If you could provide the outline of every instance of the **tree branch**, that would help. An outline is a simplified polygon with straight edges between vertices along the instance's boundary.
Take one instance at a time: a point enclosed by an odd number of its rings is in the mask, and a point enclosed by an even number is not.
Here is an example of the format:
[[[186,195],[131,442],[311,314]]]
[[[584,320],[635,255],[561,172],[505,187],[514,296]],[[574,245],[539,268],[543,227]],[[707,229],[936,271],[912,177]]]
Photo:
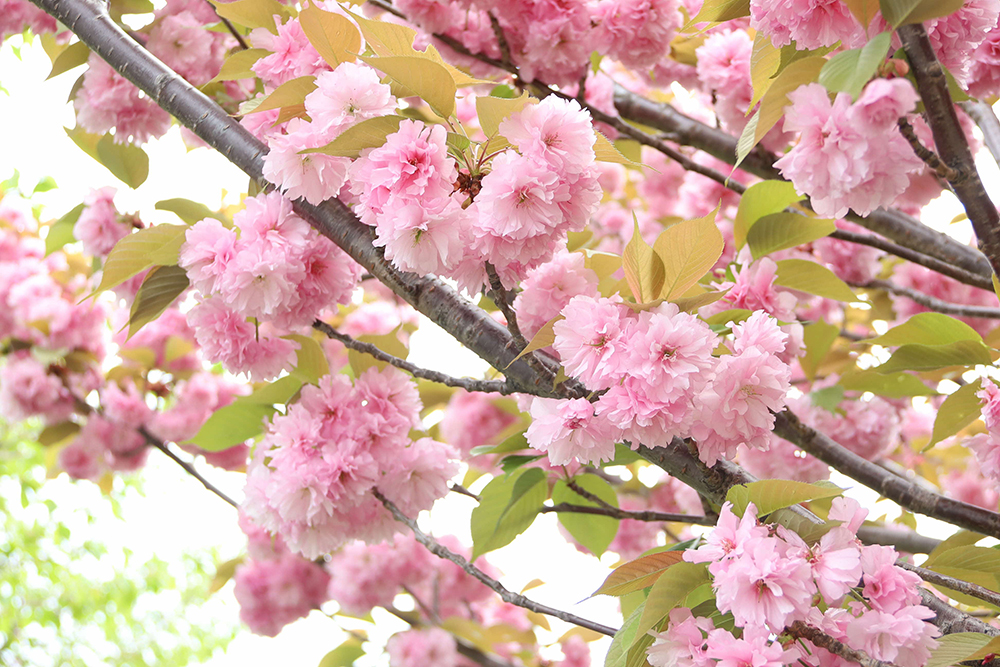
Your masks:
[[[330,338],[339,341],[348,348],[364,353],[409,373],[415,377],[426,379],[446,386],[462,388],[470,392],[482,392],[509,395],[517,390],[504,381],[497,381],[479,380],[471,378],[457,378],[440,372],[422,368],[385,352],[373,344],[357,340],[348,335],[338,331],[330,325],[320,320],[316,320],[313,324],[313,328]]]
[[[1000,319],[1000,308],[994,308],[951,303],[923,293],[913,289],[896,285],[890,281],[880,280],[873,280],[866,283],[848,283],[853,287],[884,290],[890,293],[908,298],[925,307],[938,312],[966,317],[970,317]]]
[[[1000,594],[982,586],[938,573],[932,570],[900,561],[895,564],[901,568],[915,573],[925,581],[977,598],[995,606],[1000,606]]]
[[[408,526],[417,540],[432,553],[440,558],[450,561],[462,568],[465,572],[497,593],[503,601],[538,613],[545,614],[608,636],[614,636],[618,630],[533,601],[504,587],[500,582],[490,577],[461,556],[451,551],[421,531],[416,522],[402,514],[397,507],[376,489],[372,493],[393,515],[396,520]]]
[[[716,526],[716,520],[702,515],[694,515],[667,513],[652,511],[634,511],[611,507],[600,507],[563,503],[559,503],[551,506],[544,506],[540,509],[540,513],[573,513],[605,516],[622,520],[635,520],[647,522],[676,522],[707,526]]]
[[[1000,538],[1000,514],[930,492],[866,460],[835,442],[827,436],[805,425],[787,409],[775,416],[774,433],[798,446],[806,452],[827,463],[840,472],[862,483],[911,511],[942,520],[963,528]]]
[[[963,205],[976,233],[980,246],[996,273],[1000,267],[1000,218],[979,177],[967,139],[960,125],[943,70],[935,55],[927,33],[922,24],[902,25],[896,31],[901,41],[915,79],[917,90],[925,107],[925,116],[932,132],[938,153],[953,175],[948,179],[956,195]]]
[[[148,444],[159,450],[185,470],[189,474],[203,484],[204,487],[235,508],[239,509],[239,504],[237,503],[227,495],[202,476],[192,464],[184,460],[171,450],[167,444],[155,437],[147,431],[145,427],[140,427],[138,430],[145,439]]]
[[[796,621],[785,630],[792,636],[809,640],[813,644],[845,659],[865,667],[895,667],[892,663],[876,660],[868,656],[865,652],[853,649],[816,628],[801,621]]]
[[[991,106],[984,102],[968,100],[959,104],[963,109],[976,123],[982,132],[985,144],[996,162],[1000,165],[1000,122],[997,118]]]

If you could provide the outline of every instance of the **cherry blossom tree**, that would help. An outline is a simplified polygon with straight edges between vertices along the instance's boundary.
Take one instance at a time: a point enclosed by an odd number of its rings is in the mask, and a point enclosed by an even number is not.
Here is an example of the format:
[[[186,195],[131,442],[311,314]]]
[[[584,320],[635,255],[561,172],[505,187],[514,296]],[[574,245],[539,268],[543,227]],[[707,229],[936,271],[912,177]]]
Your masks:
[[[1000,516],[1000,389],[997,385],[1000,219],[972,159],[981,150],[1000,160],[1000,126],[990,106],[1000,93],[1000,0],[587,0],[309,2],[173,0],[156,7],[141,0],[0,0],[0,36],[31,30],[45,43],[57,72],[87,64],[74,90],[75,142],[130,187],[145,178],[144,143],[179,122],[190,144],[218,149],[252,179],[241,207],[219,211],[183,199],[160,202],[180,223],[151,225],[117,210],[112,189],[95,190],[70,215],[43,223],[11,198],[3,198],[0,406],[8,420],[40,420],[39,440],[58,450],[58,471],[93,482],[138,469],[153,454],[167,455],[237,511],[249,547],[233,578],[244,623],[267,636],[318,607],[360,617],[381,606],[411,625],[386,645],[389,665],[545,665],[537,634],[552,616],[580,627],[559,639],[565,667],[592,664],[587,642],[609,635],[606,666],[699,667],[994,665],[997,629]],[[618,597],[623,620],[614,628],[512,592],[484,555],[509,545],[545,512],[557,514],[567,540],[597,557],[612,551],[621,561],[605,582],[580,582],[580,593]],[[410,335],[429,320],[491,365],[483,376],[454,376],[407,361]],[[472,544],[429,531],[417,520],[451,492],[469,497]],[[960,202],[977,245],[940,232],[923,207],[944,193]],[[831,474],[899,504],[899,519],[877,518],[830,480]],[[244,496],[231,500],[198,472],[205,464],[246,471]],[[947,522],[955,533],[942,542],[916,531],[915,513]],[[354,637],[330,655],[347,665],[361,653]]]

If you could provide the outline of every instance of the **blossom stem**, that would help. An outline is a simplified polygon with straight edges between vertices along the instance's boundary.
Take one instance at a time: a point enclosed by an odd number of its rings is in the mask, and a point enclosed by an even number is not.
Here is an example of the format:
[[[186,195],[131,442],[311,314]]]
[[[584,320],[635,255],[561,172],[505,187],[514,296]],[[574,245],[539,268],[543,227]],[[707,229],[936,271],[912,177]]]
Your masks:
[[[396,520],[408,526],[418,541],[437,557],[453,562],[470,575],[497,593],[504,602],[559,619],[594,631],[607,636],[615,636],[617,629],[536,602],[522,595],[514,593],[461,556],[453,552],[420,530],[415,521],[407,517],[389,500],[375,488],[372,493],[393,515]]]
[[[635,520],[647,522],[672,522],[706,526],[714,526],[716,523],[715,519],[701,515],[694,515],[667,513],[652,511],[637,511],[625,510],[613,507],[598,507],[565,503],[559,503],[551,506],[545,506],[541,508],[540,513],[573,513],[605,516],[622,520]]]

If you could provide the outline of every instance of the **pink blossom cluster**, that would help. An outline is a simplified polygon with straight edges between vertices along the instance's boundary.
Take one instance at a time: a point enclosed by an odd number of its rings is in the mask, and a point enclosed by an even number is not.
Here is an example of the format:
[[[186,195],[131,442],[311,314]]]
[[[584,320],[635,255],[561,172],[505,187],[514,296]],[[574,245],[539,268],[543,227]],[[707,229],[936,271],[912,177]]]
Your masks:
[[[496,402],[502,398],[498,395],[479,392],[470,392],[460,389],[454,393],[449,401],[440,425],[440,432],[443,439],[466,457],[473,448],[490,444],[494,445],[499,444],[499,437],[504,431],[518,420],[516,415],[499,407]]]
[[[306,96],[304,104],[310,120],[296,118],[265,130],[265,138],[270,150],[264,159],[263,175],[281,187],[289,199],[303,198],[314,205],[337,196],[347,179],[350,159],[303,151],[323,147],[356,123],[391,113],[396,107],[396,101],[388,85],[381,83],[378,74],[370,66],[345,61],[332,71],[317,71],[315,81],[317,88]]]
[[[585,266],[585,259],[583,253],[570,253],[563,250],[558,252],[551,260],[531,270],[520,284],[521,290],[513,303],[519,326],[526,337],[531,338],[547,323],[557,317],[573,297],[582,296],[598,297],[598,282],[597,275]]]
[[[888,206],[908,188],[911,174],[922,171],[925,166],[896,128],[896,120],[912,111],[918,96],[906,79],[876,79],[867,85],[858,100],[852,104],[849,93],[838,93],[832,105],[825,87],[819,84],[807,84],[788,94],[791,105],[786,109],[784,131],[800,133],[798,143],[775,164],[784,176],[794,183],[797,191],[810,197],[815,210],[820,216],[841,218],[850,210],[865,216],[878,207]]]
[[[71,478],[98,481],[102,476],[111,471],[128,472],[137,470],[145,464],[148,452],[144,438],[132,425],[94,414],[90,416],[77,435],[69,444],[59,452],[59,465]]]
[[[402,270],[448,275],[473,292],[485,282],[484,262],[490,262],[506,287],[513,287],[528,271],[551,259],[569,232],[582,230],[602,197],[593,149],[596,139],[589,115],[576,103],[551,96],[537,104],[529,105],[500,123],[500,132],[516,150],[505,150],[491,159],[488,174],[459,173],[453,158],[448,155],[444,126],[427,127],[421,122],[404,120],[382,147],[366,149],[350,168],[351,193],[358,199],[356,210],[363,221],[377,229],[376,245],[385,248],[386,257]],[[477,188],[461,185],[479,179]]]
[[[775,412],[783,409],[791,375],[787,363],[781,359],[788,337],[771,317],[759,310],[742,324],[733,326],[732,353],[716,358],[712,354],[722,341],[704,322],[669,303],[635,314],[618,299],[576,296],[562,309],[563,318],[554,324],[555,341],[553,345],[567,372],[593,390],[606,390],[594,404],[586,399],[564,400],[533,398],[530,409],[533,420],[526,433],[530,445],[547,453],[552,464],[611,460],[617,441],[655,446],[677,437],[697,439],[700,458],[711,466],[721,457],[731,458],[740,444],[766,450]]]
[[[836,45],[839,41],[846,48],[857,48],[865,43],[867,26],[860,25],[844,2],[840,0],[788,0],[781,2],[769,2],[765,0],[750,0],[751,28],[766,34],[774,47],[779,48],[794,43],[797,49],[816,49]]]
[[[253,47],[268,50],[269,54],[257,60],[252,66],[253,71],[269,89],[273,89],[293,79],[305,76],[315,76],[330,69],[326,63],[307,38],[298,19],[294,18],[282,23],[279,17],[275,15],[275,31],[264,28],[255,28],[249,36]]]
[[[899,443],[902,424],[898,408],[878,395],[866,400],[856,397],[848,397],[841,401],[833,411],[812,405],[808,397],[795,399],[793,408],[804,423],[825,434],[841,445],[868,460],[872,461],[887,456]]]
[[[974,68],[974,56],[980,55],[978,48],[988,37],[990,30],[996,30],[1000,16],[1000,0],[966,0],[959,10],[945,16],[927,21],[925,25],[930,42],[939,61],[959,82],[965,82],[969,79],[970,70]]]
[[[234,228],[227,227],[214,218],[206,218],[189,228],[177,262],[186,271],[193,287],[201,294],[201,300],[187,315],[204,357],[212,362],[220,362],[232,373],[248,373],[258,379],[269,379],[294,366],[296,343],[280,336],[285,332],[310,325],[323,309],[349,300],[361,270],[343,251],[324,239],[303,220],[292,212],[291,203],[276,192],[245,199],[245,208],[234,216]]]
[[[195,86],[203,86],[219,73],[228,50],[236,45],[236,40],[225,32],[208,30],[207,28],[218,23],[218,16],[202,3],[185,0],[172,0],[154,14],[156,18],[149,31],[145,47],[171,69]]]
[[[972,450],[975,456],[982,474],[994,481],[1000,481],[1000,388],[992,381],[984,380],[977,396],[983,403],[982,408],[982,417],[988,432],[984,434],[977,434],[965,441],[966,446]]]
[[[101,258],[106,257],[117,242],[126,236],[131,232],[131,225],[120,216],[113,201],[116,190],[110,186],[92,191],[84,197],[84,207],[74,226],[73,234],[76,239],[82,242],[85,253]]]
[[[248,558],[237,567],[234,577],[234,594],[240,605],[240,618],[255,634],[275,637],[285,625],[305,616],[328,600],[330,577],[325,567],[290,552],[281,541],[258,529],[241,513],[240,524],[249,537]]]
[[[853,499],[835,498],[828,518],[837,524],[811,545],[786,527],[760,524],[755,507],[751,502],[741,518],[735,515],[729,502],[723,506],[717,526],[700,548],[684,552],[686,562],[709,563],[718,611],[731,614],[742,635],[738,640],[730,631],[716,628],[710,618],[694,616],[689,609],[677,608],[670,613],[668,629],[655,634],[656,640],[647,652],[653,667],[684,665],[695,667],[735,664],[775,667],[792,664],[819,665],[839,664],[836,657],[806,640],[786,650],[771,638],[796,621],[806,622],[854,649],[864,651],[875,660],[918,666],[925,663],[936,644],[937,629],[926,621],[935,615],[920,603],[919,577],[895,565],[897,554],[890,546],[862,546],[855,534],[867,514]],[[849,598],[851,590],[860,590],[863,600]]]
[[[114,142],[141,144],[152,138],[157,138],[166,133],[171,123],[170,115],[130,82],[119,74],[95,53],[88,58],[88,69],[84,75],[82,86],[76,94],[74,103],[78,125],[89,133],[103,134],[113,130]]]
[[[444,667],[458,667],[461,660],[454,637],[448,632],[440,628],[433,627],[425,629],[405,631],[394,635],[389,639],[387,646],[390,667],[423,667],[429,665]]]
[[[316,386],[306,385],[301,392],[301,399],[272,420],[248,467],[244,510],[254,523],[283,538],[292,550],[311,559],[329,552],[351,539],[375,542],[391,537],[399,525],[372,492],[378,489],[407,516],[415,516],[448,492],[447,482],[458,471],[452,448],[427,438],[411,440],[410,431],[419,427],[421,404],[414,383],[396,369],[371,369],[362,374],[353,385],[345,375],[325,375]]]
[[[27,0],[0,0],[0,44],[8,37],[22,33],[26,29],[30,29],[33,34],[54,33],[58,30],[56,19],[51,16]]]

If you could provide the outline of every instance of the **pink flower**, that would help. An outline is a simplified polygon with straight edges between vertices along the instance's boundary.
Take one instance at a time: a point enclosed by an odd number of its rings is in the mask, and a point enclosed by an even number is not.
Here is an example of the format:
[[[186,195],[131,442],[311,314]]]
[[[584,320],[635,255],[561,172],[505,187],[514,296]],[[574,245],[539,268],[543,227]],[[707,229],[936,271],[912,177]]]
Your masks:
[[[390,667],[423,667],[433,665],[437,667],[458,667],[460,660],[455,640],[447,631],[433,627],[423,630],[412,630],[399,633],[391,637],[387,645]]]
[[[730,290],[720,300],[701,310],[705,316],[731,309],[762,310],[779,320],[787,322],[796,320],[793,310],[798,301],[793,294],[781,290],[774,285],[777,272],[777,264],[767,256],[754,262],[741,264],[739,268],[733,267],[735,282],[727,281],[716,285],[717,288]]]
[[[477,237],[492,236],[516,240],[552,233],[559,227],[564,218],[559,203],[568,198],[568,188],[560,183],[560,175],[545,163],[529,157],[520,156],[508,150],[492,160],[492,170],[482,181],[482,189],[477,198],[479,217],[476,228]]]
[[[737,624],[742,627],[767,628],[777,633],[794,620],[804,619],[817,589],[810,574],[810,566],[801,555],[787,553],[785,545],[776,538],[761,538],[744,545],[743,554],[718,563],[713,569],[714,583],[719,611],[732,611]]]
[[[147,423],[153,415],[152,409],[146,404],[144,394],[137,389],[133,381],[129,378],[122,381],[122,385],[110,381],[103,389],[101,396],[102,405],[108,418],[113,421],[133,429],[137,429]]]
[[[356,210],[364,223],[375,226],[382,213],[391,215],[395,207],[411,203],[439,209],[443,204],[433,204],[451,197],[457,175],[454,161],[447,152],[445,127],[438,124],[429,128],[419,121],[403,120],[398,131],[389,135],[382,146],[364,150],[350,169],[351,192],[359,198],[360,203]]]
[[[391,541],[368,545],[362,542],[352,542],[344,546],[330,557],[328,568],[332,576],[329,593],[345,613],[361,617],[368,613],[375,607],[389,607],[403,586],[411,587],[430,578],[434,569],[433,556],[410,535],[396,534]]]
[[[194,329],[196,339],[208,361],[222,363],[231,373],[247,373],[255,379],[264,380],[272,379],[285,370],[290,370],[294,367],[297,344],[286,339],[257,335],[255,327],[223,304],[216,298],[203,302],[192,308],[188,315],[188,320]]]
[[[103,134],[114,128],[114,142],[142,144],[150,138],[156,138],[165,134],[171,123],[170,116],[149,98],[144,96],[134,85],[120,75],[98,56],[92,53],[88,59],[89,68],[84,75],[84,82],[74,101],[79,125],[90,133]]]
[[[467,230],[471,226],[472,218],[468,210],[462,208],[457,199],[449,198],[445,207],[439,211],[432,211],[417,203],[408,203],[386,212],[378,218],[375,247],[385,247],[385,255],[398,269],[424,274],[447,274],[460,263],[467,247]]]
[[[668,47],[681,23],[678,0],[604,0],[598,4],[593,16],[603,34],[601,38],[607,50],[626,67],[638,70],[647,69],[656,63],[669,51]]]
[[[720,458],[731,458],[740,443],[764,450],[769,443],[769,434],[773,426],[774,417],[772,413],[781,411],[785,405],[785,395],[789,387],[790,368],[774,356],[755,349],[749,349],[737,354],[720,357],[712,383],[694,400],[699,412],[691,431],[692,435],[698,442],[699,456],[710,467]]]
[[[85,207],[74,226],[73,235],[83,243],[84,251],[88,254],[103,258],[108,254],[118,241],[130,233],[130,226],[119,219],[118,212],[114,205],[113,200],[116,190],[110,187],[91,191],[84,199]]]
[[[905,607],[916,604],[920,601],[919,589],[921,581],[918,575],[898,567],[894,564],[899,554],[891,547],[876,545],[862,546],[861,557],[861,564],[864,576],[864,594],[873,608],[891,614]]]
[[[894,132],[898,119],[904,116],[915,107],[918,100],[917,94],[908,80],[903,78],[888,79],[876,78],[866,85],[862,94],[851,108],[851,117],[856,121],[870,134]]]
[[[820,541],[810,549],[807,558],[812,568],[812,574],[820,593],[830,605],[837,605],[851,589],[858,585],[862,572],[860,557],[860,546],[853,532],[842,526],[838,526],[822,537]]]
[[[551,170],[564,177],[580,173],[595,162],[594,144],[596,140],[589,112],[582,110],[577,100],[564,100],[552,95],[535,104],[529,104],[500,123],[498,132],[510,141],[526,159],[534,163],[543,162]],[[495,161],[493,169],[498,168]]]
[[[995,0],[966,0],[958,11],[926,22],[925,25],[930,41],[939,60],[959,81],[964,81],[967,75],[972,53],[984,40],[990,30],[997,27],[998,15],[1000,15],[1000,3]]]
[[[272,53],[256,61],[251,68],[264,82],[267,87],[275,88],[292,79],[304,76],[314,76],[328,69],[325,62],[306,37],[297,19],[292,19],[283,24],[275,17],[277,35],[265,28],[255,28],[250,35],[253,47],[266,49]]]
[[[396,101],[388,85],[381,83],[379,75],[370,67],[360,63],[344,62],[331,72],[320,72],[316,78],[316,89],[305,97],[306,110],[313,123],[318,124],[331,139],[349,126],[357,122],[392,113],[396,107]]]
[[[564,657],[562,661],[556,663],[557,667],[591,667],[591,650],[587,642],[578,635],[573,635],[561,642],[561,648]]]
[[[207,84],[219,71],[226,53],[228,38],[218,33],[213,33],[206,30],[201,20],[189,11],[182,11],[162,18],[150,31],[146,48],[169,67],[196,86]]]
[[[329,156],[321,153],[301,153],[305,150],[320,147],[329,142],[327,130],[315,122],[310,123],[296,119],[297,123],[289,123],[290,133],[271,137],[267,142],[270,150],[264,158],[263,175],[270,181],[279,185],[287,198],[292,199],[303,198],[316,206],[326,199],[335,198],[346,181],[350,161],[346,158]]]
[[[43,416],[48,423],[55,423],[67,419],[73,412],[75,408],[72,395],[57,376],[48,374],[45,366],[27,353],[8,355],[6,364],[0,370],[0,413],[10,421],[21,421],[34,416]]]
[[[859,25],[845,4],[839,0],[784,0],[780,2],[769,2],[765,0],[750,0],[751,27],[768,35],[773,45],[780,48],[794,41],[799,49],[816,49],[826,46],[832,46],[840,40],[845,48],[854,48],[862,45],[865,40],[864,26]]]
[[[578,378],[591,389],[603,389],[611,387],[619,378],[619,374],[623,371],[627,356],[626,322],[620,305],[611,299],[577,296],[570,300],[562,312],[564,318],[556,322],[553,328],[555,335],[553,346],[560,356],[568,374]]]
[[[240,605],[240,618],[254,633],[272,637],[277,635],[285,625],[308,614],[326,601],[329,576],[323,567],[297,556],[288,555],[277,559],[258,561],[250,560],[239,566],[236,572],[234,593]]]
[[[214,218],[207,218],[194,224],[185,232],[185,242],[182,246],[179,254],[178,265],[184,268],[193,287],[204,295],[209,295],[219,290],[218,282],[235,253],[237,238],[236,232],[232,229],[227,228]]]
[[[781,667],[786,664],[785,651],[777,641],[770,642],[767,634],[744,632],[743,638],[737,640],[728,630],[718,629],[711,632],[708,637],[708,644],[704,655],[715,660],[715,667]]]
[[[563,400],[534,398],[531,405],[532,422],[526,432],[527,441],[532,447],[546,452],[551,463],[555,465],[563,465],[575,460],[594,463],[613,459],[615,437],[609,425],[594,415],[594,406],[586,399]]]
[[[529,339],[545,324],[556,317],[573,297],[581,295],[597,298],[597,277],[594,272],[586,268],[583,254],[560,251],[549,261],[530,271],[522,283],[520,292],[514,302],[514,306],[520,328]]]
[[[992,380],[983,380],[982,387],[976,395],[983,402],[982,413],[982,417],[988,430],[992,434],[1000,434],[1000,388]]]
[[[475,447],[491,444],[499,444],[499,436],[518,419],[515,415],[503,409],[496,404],[501,397],[495,394],[487,394],[480,392],[467,392],[460,389],[454,393],[449,401],[440,424],[440,433],[444,440],[466,455]]]
[[[902,664],[919,665],[925,664],[937,642],[933,639],[938,630],[926,621],[934,617],[934,613],[926,607],[921,605],[902,608],[893,613],[889,613],[875,609],[868,610],[847,625],[847,636],[851,646],[859,647],[875,659]]]
[[[742,517],[737,517],[732,511],[732,503],[727,501],[722,506],[715,529],[708,535],[704,543],[697,550],[688,550],[684,552],[684,560],[688,562],[715,562],[742,556],[746,547],[766,537],[767,529],[758,525],[757,508],[753,503],[749,503]]]
[[[706,653],[706,636],[715,630],[713,622],[710,618],[694,617],[690,609],[683,607],[676,607],[669,612],[669,625],[666,630],[654,633],[655,641],[647,650],[649,663],[654,667],[714,667],[715,663]]]

